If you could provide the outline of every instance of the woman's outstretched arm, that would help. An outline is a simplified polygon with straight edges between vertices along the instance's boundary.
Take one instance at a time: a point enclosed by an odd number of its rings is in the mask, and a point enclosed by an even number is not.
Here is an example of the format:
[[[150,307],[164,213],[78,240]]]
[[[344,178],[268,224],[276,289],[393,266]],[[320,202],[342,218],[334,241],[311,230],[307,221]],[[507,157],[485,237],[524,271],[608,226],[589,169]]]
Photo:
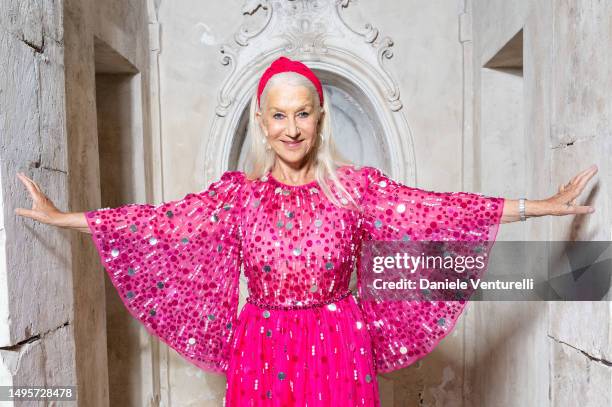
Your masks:
[[[54,226],[72,229],[85,233],[91,234],[84,212],[65,213],[59,210],[48,197],[44,194],[39,186],[32,180],[22,173],[17,173],[17,176],[26,187],[32,198],[32,209],[16,208],[14,212],[18,215],[30,218],[40,222]]]
[[[580,195],[591,178],[597,173],[598,169],[596,165],[594,165],[574,176],[567,184],[560,186],[557,194],[545,200],[526,200],[525,205],[525,214],[526,218],[550,215],[557,216],[584,214],[588,214],[594,212],[594,208],[590,206],[584,206],[576,205],[576,200]],[[519,207],[519,200],[505,199],[501,221],[500,223],[508,223],[520,220]]]

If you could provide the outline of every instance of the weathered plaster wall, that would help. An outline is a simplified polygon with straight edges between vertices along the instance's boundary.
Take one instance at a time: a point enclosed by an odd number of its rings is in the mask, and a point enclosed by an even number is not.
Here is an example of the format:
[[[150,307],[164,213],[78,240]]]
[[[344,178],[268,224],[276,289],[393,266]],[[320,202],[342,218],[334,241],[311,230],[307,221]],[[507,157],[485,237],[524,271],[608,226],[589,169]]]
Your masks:
[[[115,1],[5,1],[0,4],[1,99],[2,103],[0,121],[2,165],[2,248],[0,280],[1,284],[0,376],[3,384],[78,385],[79,405],[108,405],[109,395],[107,363],[104,276],[89,236],[54,228],[14,216],[13,208],[31,206],[29,194],[15,176],[16,171],[23,171],[38,183],[51,200],[62,210],[81,211],[101,206],[96,117],[96,56],[94,52],[94,37],[98,38],[119,52],[140,71],[143,85],[138,87],[141,119],[140,135],[129,134],[148,155],[140,154],[140,168],[150,168],[150,148],[145,140],[150,140],[149,93],[148,7],[146,3]],[[119,380],[111,393],[111,404],[116,405],[120,395],[132,405],[145,404],[152,398],[153,387],[150,366],[144,365],[148,372],[131,376],[138,380],[145,377],[142,384],[131,381],[122,387]],[[151,201],[146,194],[152,181],[142,172],[130,171],[130,200]],[[120,339],[110,323],[110,349]],[[132,335],[140,335],[141,329],[132,322]],[[116,307],[116,299],[111,298],[109,308]],[[106,191],[109,196],[117,191]]]
[[[606,94],[611,87],[609,52],[600,52],[610,43],[611,23],[610,3],[585,1],[475,1],[471,2],[473,27],[474,125],[477,142],[482,147],[477,167],[482,190],[514,198],[543,199],[552,195],[575,174],[593,164],[598,164],[599,171],[579,200],[596,207],[596,212],[589,216],[531,219],[524,224],[508,225],[500,234],[500,239],[519,240],[610,240],[610,193],[612,140],[610,129],[612,104]],[[602,406],[610,404],[612,397],[610,354],[612,313],[609,301],[595,302],[471,303],[476,320],[473,347],[469,350],[473,363],[468,362],[472,405]],[[485,67],[521,29],[523,44],[520,77],[503,70]],[[504,131],[504,115],[513,111],[516,123],[514,134]],[[512,82],[511,87],[521,93],[518,106],[513,105],[515,98],[507,98],[507,84]],[[510,171],[486,171],[502,161]],[[502,149],[493,140],[501,138],[510,146]],[[502,95],[498,105],[490,106],[496,95]],[[523,145],[522,154],[514,154],[517,145]]]
[[[201,188],[197,155],[209,136],[219,90],[230,68],[220,63],[219,45],[228,44],[246,17],[242,15],[244,1],[205,2],[193,0],[169,1],[68,0],[62,3],[46,0],[38,3],[7,1],[0,8],[0,52],[3,57],[0,100],[2,211],[0,222],[0,294],[0,342],[0,381],[30,383],[37,381],[79,384],[82,405],[154,405],[159,390],[162,404],[220,406],[226,385],[223,376],[203,373],[164,348],[158,360],[157,346],[128,315],[104,277],[89,237],[14,218],[11,210],[30,201],[14,173],[22,170],[38,182],[60,208],[77,211],[129,202],[158,202],[177,198]],[[418,187],[435,190],[464,190],[509,197],[545,198],[574,173],[592,163],[599,164],[598,185],[588,192],[598,211],[587,219],[532,219],[527,223],[504,226],[499,238],[511,240],[610,240],[610,131],[610,60],[605,45],[610,43],[610,6],[605,2],[468,0],[404,1],[383,0],[375,2],[351,1],[344,13],[355,27],[370,21],[394,41],[392,58],[384,62],[399,86],[404,112],[413,135]],[[610,304],[604,303],[471,304],[458,326],[433,354],[409,368],[379,377],[384,406],[415,405],[465,406],[568,405],[600,406],[610,404]],[[522,29],[522,65],[508,70],[484,67]],[[100,43],[120,58],[103,59]],[[262,13],[249,17],[255,27]]]
[[[52,384],[74,384],[76,377],[72,289],[73,291],[71,248],[69,236],[65,231],[51,230],[46,226],[18,219],[13,212],[15,207],[26,207],[29,195],[14,173],[22,171],[47,188],[49,195],[58,206],[65,208],[70,202],[68,188],[64,97],[64,8],[55,1],[26,2],[4,1],[0,5],[0,171],[2,188],[0,236],[0,288],[0,376],[3,385]]]
[[[151,125],[149,93],[149,55],[148,4],[144,2],[104,1],[69,1],[65,3],[67,15],[65,20],[66,42],[66,76],[68,149],[72,173],[80,175],[71,178],[72,206],[76,211],[130,202],[153,202],[151,191]],[[75,286],[80,287],[75,293],[75,319],[79,326],[76,337],[78,377],[84,405],[101,405],[108,399],[111,405],[141,405],[149,403],[155,392],[153,381],[156,372],[151,368],[150,340],[141,338],[141,327],[128,316],[100,265],[89,235],[75,236],[73,242],[75,249]],[[121,137],[122,146],[132,146],[120,155],[109,156],[105,149],[106,141],[114,138],[117,128]],[[120,74],[131,84],[129,93],[107,91],[114,75]],[[118,54],[118,61],[108,63],[106,51]],[[104,114],[107,106],[122,107],[116,114]],[[135,73],[130,77],[127,67],[132,67]],[[84,194],[84,185],[90,186]]]

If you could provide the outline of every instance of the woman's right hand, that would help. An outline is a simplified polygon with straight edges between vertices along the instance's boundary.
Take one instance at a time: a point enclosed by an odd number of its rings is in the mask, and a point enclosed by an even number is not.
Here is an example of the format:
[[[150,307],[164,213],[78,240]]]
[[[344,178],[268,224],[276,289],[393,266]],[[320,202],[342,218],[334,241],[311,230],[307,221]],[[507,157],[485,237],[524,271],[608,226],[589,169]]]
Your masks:
[[[22,173],[16,173],[17,176],[26,187],[32,198],[32,209],[16,208],[14,212],[18,215],[30,218],[46,224],[57,226],[61,226],[61,219],[66,214],[59,210],[48,197],[44,194],[39,186],[32,180]]]

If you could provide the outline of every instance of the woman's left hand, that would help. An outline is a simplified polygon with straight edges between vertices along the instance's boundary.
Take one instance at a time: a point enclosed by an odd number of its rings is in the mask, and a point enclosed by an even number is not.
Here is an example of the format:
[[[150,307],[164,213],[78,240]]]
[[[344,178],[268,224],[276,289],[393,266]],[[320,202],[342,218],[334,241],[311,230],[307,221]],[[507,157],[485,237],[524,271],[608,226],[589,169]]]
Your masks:
[[[594,207],[586,206],[576,205],[576,200],[583,191],[590,179],[597,173],[598,169],[595,164],[575,176],[567,183],[559,187],[558,193],[551,197],[541,201],[542,208],[546,215],[562,216],[576,214],[586,214],[594,212]]]

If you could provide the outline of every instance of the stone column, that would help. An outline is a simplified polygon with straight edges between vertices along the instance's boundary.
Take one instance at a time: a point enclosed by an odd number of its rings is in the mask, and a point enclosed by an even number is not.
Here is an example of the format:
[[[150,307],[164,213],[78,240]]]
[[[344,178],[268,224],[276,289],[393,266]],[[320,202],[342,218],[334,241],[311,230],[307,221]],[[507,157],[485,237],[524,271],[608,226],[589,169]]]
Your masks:
[[[38,183],[53,202],[61,209],[70,209],[71,195],[69,191],[68,136],[65,119],[65,42],[63,24],[65,11],[63,3],[50,0],[36,1],[5,0],[0,3],[0,176],[1,184],[0,203],[0,384],[5,385],[77,385],[78,365],[75,361],[76,340],[74,318],[75,300],[73,232],[54,228],[14,215],[14,207],[31,208],[31,200],[26,189],[16,177],[16,172],[23,172]]]

